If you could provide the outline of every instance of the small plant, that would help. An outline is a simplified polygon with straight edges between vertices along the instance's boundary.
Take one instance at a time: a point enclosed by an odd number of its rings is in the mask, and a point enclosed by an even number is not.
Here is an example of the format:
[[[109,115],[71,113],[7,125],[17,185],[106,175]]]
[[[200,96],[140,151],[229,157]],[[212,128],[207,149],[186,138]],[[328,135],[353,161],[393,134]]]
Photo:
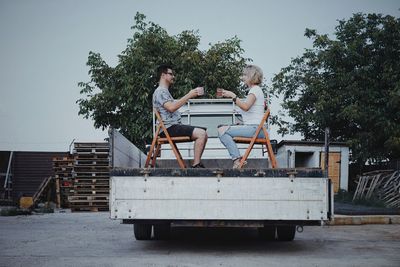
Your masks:
[[[350,192],[345,190],[340,190],[334,197],[335,202],[351,204],[375,207],[385,207],[385,203],[381,200],[375,195],[373,195],[369,198],[368,199],[364,198],[361,198],[353,200],[353,198],[354,192]]]
[[[28,210],[24,210],[14,207],[13,208],[5,209],[1,210],[0,212],[0,216],[11,216],[26,215],[30,215],[31,213],[32,212]]]
[[[384,202],[377,197],[376,195],[372,195],[371,197],[367,199],[363,198],[359,199],[355,199],[353,202],[354,204],[367,206],[376,207],[380,207],[384,208],[386,207]]]
[[[352,203],[354,193],[342,189],[340,190],[339,190],[337,194],[335,194],[334,198],[335,202],[348,203]]]

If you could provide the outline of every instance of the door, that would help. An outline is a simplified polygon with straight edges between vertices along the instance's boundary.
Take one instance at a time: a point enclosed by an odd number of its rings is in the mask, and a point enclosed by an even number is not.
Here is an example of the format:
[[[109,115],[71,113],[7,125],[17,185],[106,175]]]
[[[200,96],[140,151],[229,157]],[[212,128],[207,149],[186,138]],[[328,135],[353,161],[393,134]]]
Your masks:
[[[328,174],[333,184],[334,191],[336,194],[339,190],[340,186],[340,173],[341,153],[339,152],[330,152],[329,155],[329,159],[328,166],[329,164]],[[320,165],[322,170],[325,170],[325,153],[321,151],[320,161]]]

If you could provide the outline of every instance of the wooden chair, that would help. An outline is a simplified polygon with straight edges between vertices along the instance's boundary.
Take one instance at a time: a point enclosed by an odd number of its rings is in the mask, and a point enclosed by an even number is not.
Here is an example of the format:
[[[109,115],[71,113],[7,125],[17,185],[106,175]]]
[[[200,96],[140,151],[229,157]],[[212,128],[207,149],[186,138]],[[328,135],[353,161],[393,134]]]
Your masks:
[[[268,109],[267,109],[260,123],[257,128],[255,133],[253,137],[234,137],[233,140],[237,143],[244,143],[249,144],[249,145],[244,154],[240,162],[239,168],[242,168],[244,163],[247,159],[255,143],[256,144],[266,145],[269,159],[271,163],[271,167],[273,168],[277,168],[277,165],[275,155],[274,155],[270,141],[269,135],[267,131],[265,126],[265,122],[267,121],[270,114],[270,110]],[[258,138],[258,136],[261,130],[263,131],[265,138]]]
[[[153,109],[159,123],[158,123],[151,146],[146,159],[145,168],[147,168],[152,160],[151,166],[155,168],[156,159],[160,151],[162,145],[169,143],[178,162],[180,168],[185,169],[186,167],[178,148],[175,143],[192,142],[191,138],[187,136],[173,137],[170,136],[157,109]],[[159,136],[161,129],[162,129],[166,137],[161,137]]]

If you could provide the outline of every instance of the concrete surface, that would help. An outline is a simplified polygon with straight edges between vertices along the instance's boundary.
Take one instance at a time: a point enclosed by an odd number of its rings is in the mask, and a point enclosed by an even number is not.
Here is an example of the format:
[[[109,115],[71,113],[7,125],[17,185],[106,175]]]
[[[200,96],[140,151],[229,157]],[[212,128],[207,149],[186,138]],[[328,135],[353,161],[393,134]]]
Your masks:
[[[400,215],[334,215],[334,220],[329,223],[331,225],[353,225],[374,224],[400,224]]]
[[[205,229],[179,228],[173,230],[173,239],[169,241],[136,241],[133,236],[132,225],[124,225],[108,218],[108,213],[55,213],[41,215],[6,217],[0,217],[0,266],[168,266],[400,266],[400,225],[388,224],[345,225],[304,227],[304,232],[297,234],[294,242],[264,242],[257,239],[256,229]]]

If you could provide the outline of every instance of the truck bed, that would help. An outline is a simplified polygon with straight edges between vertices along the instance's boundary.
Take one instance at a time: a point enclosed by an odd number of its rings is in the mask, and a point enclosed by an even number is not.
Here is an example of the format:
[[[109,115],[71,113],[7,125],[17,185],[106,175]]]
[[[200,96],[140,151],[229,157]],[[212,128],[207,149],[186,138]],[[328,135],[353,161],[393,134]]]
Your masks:
[[[226,223],[231,221],[254,222],[286,222],[300,224],[320,224],[330,219],[333,208],[330,181],[324,177],[321,169],[243,169],[239,170],[229,169],[166,169],[114,168],[111,173],[110,211],[112,219],[121,219],[127,223],[134,223],[140,221],[166,221],[174,223],[181,221],[206,221],[211,222],[222,221]]]

